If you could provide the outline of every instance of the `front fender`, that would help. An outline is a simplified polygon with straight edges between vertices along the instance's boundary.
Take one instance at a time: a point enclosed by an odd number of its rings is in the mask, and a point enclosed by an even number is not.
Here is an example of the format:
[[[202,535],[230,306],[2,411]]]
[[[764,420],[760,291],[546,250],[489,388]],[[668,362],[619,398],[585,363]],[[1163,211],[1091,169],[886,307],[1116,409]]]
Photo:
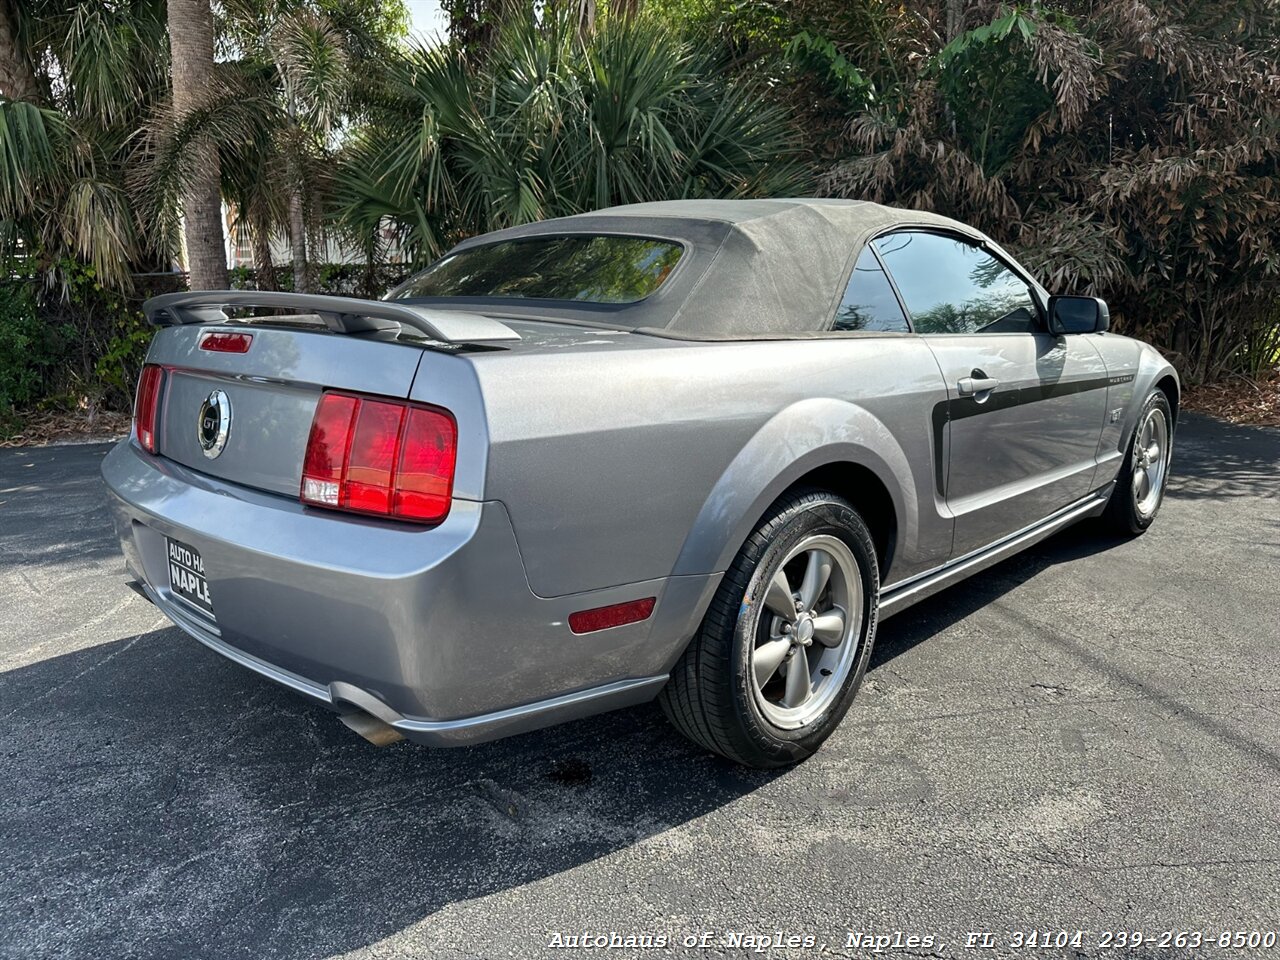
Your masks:
[[[906,454],[884,423],[859,405],[825,397],[795,402],[766,422],[739,452],[709,493],[678,555],[673,575],[692,575],[724,572],[770,504],[798,480],[819,467],[841,463],[856,464],[871,471],[887,489],[896,514],[894,555],[913,552],[919,533],[916,485]]]
[[[1137,353],[1132,390],[1122,416],[1118,452],[1122,455],[1127,452],[1130,438],[1137,425],[1138,418],[1143,404],[1154,388],[1167,377],[1172,377],[1176,388],[1176,396],[1181,396],[1181,383],[1175,368],[1154,348],[1147,344],[1138,342],[1139,348]],[[1170,426],[1176,429],[1177,409],[1173,412],[1175,423]]]

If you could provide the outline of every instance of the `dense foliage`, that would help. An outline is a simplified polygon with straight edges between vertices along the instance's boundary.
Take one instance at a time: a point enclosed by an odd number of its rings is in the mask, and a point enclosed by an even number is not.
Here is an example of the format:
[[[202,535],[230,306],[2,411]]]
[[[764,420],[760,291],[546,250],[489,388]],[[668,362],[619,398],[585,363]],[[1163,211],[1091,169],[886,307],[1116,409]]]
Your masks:
[[[767,95],[761,82],[727,73],[724,52],[706,40],[691,41],[655,18],[640,16],[604,19],[584,38],[572,18],[551,16],[537,24],[531,17],[511,21],[479,62],[456,47],[415,47],[389,63],[382,75],[370,121],[352,140],[337,176],[338,217],[354,236],[370,237],[386,222],[394,226],[403,246],[421,258],[430,258],[459,238],[495,228],[642,200],[699,197],[786,195],[805,188],[787,116]]]
[[[421,264],[464,235],[636,199],[821,193],[930,209],[975,223],[1015,251],[1054,289],[1106,296],[1120,329],[1151,340],[1171,355],[1191,382],[1256,373],[1276,364],[1280,335],[1280,9],[1275,0],[1056,0],[1015,4],[993,0],[446,0],[452,40],[437,46],[407,42],[404,4],[367,0],[219,0],[213,4],[218,52],[204,101],[176,121],[172,102],[165,0],[0,0],[0,247],[8,279],[0,309],[0,410],[39,401],[124,407],[145,339],[135,307],[180,253],[178,217],[197,145],[214,145],[233,228],[250,239],[259,268],[232,282],[378,293],[403,267],[386,265],[391,246]],[[336,270],[308,267],[308,248],[337,237],[363,262]],[[271,238],[288,238],[295,262],[278,270],[270,259]]]
[[[950,4],[952,32],[940,4],[795,0],[785,24],[765,36],[764,50],[794,82],[792,104],[812,133],[822,192],[935,210],[976,224],[1020,253],[1051,288],[1108,297],[1122,330],[1150,339],[1171,355],[1192,382],[1260,369],[1276,361],[1280,295],[1280,5],[1253,0],[1213,3],[1120,0],[1011,5],[982,1]]]
[[[0,254],[20,272],[39,275],[52,288],[62,284],[61,265],[73,260],[88,264],[107,282],[124,286],[130,271],[164,261],[164,253],[145,228],[130,170],[147,159],[135,135],[167,95],[163,58],[156,56],[164,41],[164,0],[124,0],[114,3],[55,3],[50,0],[7,1],[0,5],[5,34],[14,40],[2,50],[5,62],[0,67],[8,86],[0,100]]]

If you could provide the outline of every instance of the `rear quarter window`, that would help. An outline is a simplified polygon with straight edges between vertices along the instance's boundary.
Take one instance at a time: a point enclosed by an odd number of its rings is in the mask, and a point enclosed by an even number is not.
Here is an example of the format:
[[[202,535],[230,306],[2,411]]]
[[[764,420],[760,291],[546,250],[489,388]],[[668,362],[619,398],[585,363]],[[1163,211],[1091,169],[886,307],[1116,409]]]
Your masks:
[[[683,255],[683,246],[672,241],[640,237],[599,234],[531,237],[477,246],[448,255],[408,281],[394,293],[396,299],[432,297],[500,298],[575,301],[608,304],[625,304],[643,300],[662,286]]]
[[[863,250],[856,264],[836,313],[832,329],[839,331],[909,332],[906,317],[888,279],[871,249],[867,247]]]

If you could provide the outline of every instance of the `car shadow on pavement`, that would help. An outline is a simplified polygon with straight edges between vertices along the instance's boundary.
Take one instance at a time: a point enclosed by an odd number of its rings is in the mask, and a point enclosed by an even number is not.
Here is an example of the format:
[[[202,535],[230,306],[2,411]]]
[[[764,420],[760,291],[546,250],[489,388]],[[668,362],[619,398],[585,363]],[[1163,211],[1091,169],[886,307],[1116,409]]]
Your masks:
[[[1173,458],[1167,496],[1179,499],[1205,499],[1231,496],[1280,497],[1280,429],[1229,425],[1192,412],[1181,416],[1173,441]]]
[[[880,624],[875,648],[868,669],[873,670],[980,610],[1052,566],[1086,558],[1127,543],[1129,539],[1109,532],[1096,521],[1083,521],[1017,554],[918,603]]]
[[[45,660],[0,675],[0,711],[8,728],[0,756],[0,917],[0,954],[72,957],[327,957],[376,943],[453,903],[536,882],[625,847],[650,843],[660,859],[671,828],[715,810],[770,782],[774,775],[739,769],[682,741],[653,707],[628,710],[463,750],[435,750],[404,743],[380,750],[353,735],[331,714],[207,651],[174,629],[163,629]]]
[[[439,751],[403,743],[380,750],[359,739],[328,712],[206,650],[172,627],[47,659],[0,675],[0,703],[11,730],[0,758],[0,870],[28,900],[18,927],[37,945],[64,958],[97,956],[108,942],[121,957],[322,958],[374,944],[457,902],[536,882],[627,847],[648,843],[660,859],[666,845],[683,842],[670,829],[722,807],[784,775],[741,770],[683,741],[652,706],[626,710],[476,747]],[[1047,567],[1109,546],[1092,531],[1071,530],[990,571],[979,583],[949,590],[884,623],[873,669]]]

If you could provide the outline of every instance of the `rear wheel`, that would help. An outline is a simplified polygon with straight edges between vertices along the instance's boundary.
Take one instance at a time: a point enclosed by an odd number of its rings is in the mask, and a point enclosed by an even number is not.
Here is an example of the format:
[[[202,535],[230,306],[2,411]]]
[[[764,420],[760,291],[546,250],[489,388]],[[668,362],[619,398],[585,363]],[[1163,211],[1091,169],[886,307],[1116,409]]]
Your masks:
[[[1136,535],[1143,533],[1153,522],[1162,503],[1168,477],[1171,452],[1173,417],[1168,399],[1162,390],[1156,389],[1146,398],[1130,443],[1129,449],[1104,515],[1105,522],[1118,532]]]
[[[814,491],[791,495],[777,502],[752,534],[725,575],[699,631],[677,665],[659,700],[671,722],[694,742],[743,764],[764,768],[789,765],[809,757],[834,730],[846,712],[862,680],[875,636],[879,577],[874,544],[863,520],[847,501],[830,493]]]

